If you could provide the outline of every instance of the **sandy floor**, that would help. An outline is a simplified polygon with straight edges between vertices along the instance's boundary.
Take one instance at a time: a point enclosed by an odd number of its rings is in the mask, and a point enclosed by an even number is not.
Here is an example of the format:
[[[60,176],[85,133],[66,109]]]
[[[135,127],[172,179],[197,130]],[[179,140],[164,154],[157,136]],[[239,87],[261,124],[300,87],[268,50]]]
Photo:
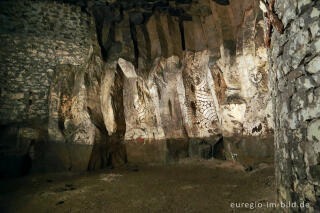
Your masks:
[[[275,208],[258,207],[253,210],[246,208],[231,208],[232,203],[246,202],[267,205],[267,202],[273,202],[275,198],[273,167],[262,164],[259,169],[249,172],[245,172],[240,165],[214,160],[202,161],[186,160],[178,164],[162,166],[158,165],[140,166],[138,171],[134,171],[133,167],[129,167],[78,175],[71,174],[49,175],[35,175],[13,180],[0,180],[0,212],[29,213],[55,212],[54,213],[74,212],[138,213],[196,213],[261,212],[277,212]]]

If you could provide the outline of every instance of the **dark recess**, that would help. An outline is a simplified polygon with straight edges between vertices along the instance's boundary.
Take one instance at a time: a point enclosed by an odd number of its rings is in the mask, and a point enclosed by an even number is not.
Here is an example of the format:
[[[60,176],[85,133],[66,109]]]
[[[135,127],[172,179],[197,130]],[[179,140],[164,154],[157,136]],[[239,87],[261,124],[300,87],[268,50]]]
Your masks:
[[[0,125],[0,180],[3,178],[7,178],[20,177],[26,175],[30,172],[32,165],[32,161],[29,155],[30,147],[33,145],[34,141],[31,141],[29,148],[26,152],[21,152],[21,150],[17,149],[16,146],[18,139],[19,124],[14,125],[10,124],[8,125]]]
[[[168,105],[171,118],[172,116],[172,104],[170,99],[169,98]]]
[[[185,38],[184,31],[183,20],[179,19],[179,28],[181,36],[182,48],[183,52],[185,49]]]
[[[228,5],[230,4],[229,0],[213,0],[211,1],[218,3],[216,4],[225,5],[223,6]]]
[[[229,52],[231,56],[235,56],[236,54],[237,45],[235,41],[233,40],[223,40],[223,44],[225,49],[229,50]]]
[[[136,28],[134,23],[130,22],[130,29],[131,37],[133,41],[134,47],[134,52],[135,60],[134,64],[136,68],[138,68],[139,52],[137,39],[137,35]]]
[[[159,99],[160,101],[161,99],[161,93],[160,88],[161,87],[157,86],[157,91]]]
[[[191,90],[194,94],[195,91],[195,88],[193,84],[191,84]]]
[[[193,115],[195,116],[196,114],[196,105],[194,101],[191,101],[190,105],[192,110]]]
[[[219,141],[214,145],[213,146],[212,153],[212,157],[218,159],[222,160],[226,160],[225,154],[224,152],[224,148],[223,137],[221,137]]]
[[[259,132],[262,130],[262,126],[260,122],[259,126],[255,127],[252,129],[252,133]]]

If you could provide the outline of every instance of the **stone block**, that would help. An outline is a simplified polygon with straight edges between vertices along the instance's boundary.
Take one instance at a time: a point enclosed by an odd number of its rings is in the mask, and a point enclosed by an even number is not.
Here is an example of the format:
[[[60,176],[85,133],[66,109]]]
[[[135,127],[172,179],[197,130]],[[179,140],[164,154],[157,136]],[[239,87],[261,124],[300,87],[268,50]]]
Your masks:
[[[180,139],[168,139],[166,140],[167,146],[167,162],[176,162],[180,160],[180,159],[187,158],[188,156],[188,139],[178,138]]]
[[[314,166],[310,166],[310,174],[312,178],[317,179],[320,177],[320,165],[312,165]]]
[[[212,146],[209,144],[203,144],[199,145],[199,152],[200,158],[207,159],[209,159],[213,157],[212,154]]]
[[[32,162],[33,166],[32,171],[37,172],[37,171],[46,172],[63,172],[67,171],[78,172],[82,172],[87,171],[93,147],[92,145],[78,144],[71,144],[73,143],[68,144],[60,142],[53,142],[47,141],[42,144],[36,148],[38,152],[42,152],[43,154],[39,156]]]
[[[190,138],[189,141],[189,157],[194,158],[198,158],[200,157],[199,152],[199,147],[202,141],[202,139],[196,138]]]
[[[302,76],[298,78],[295,83],[296,87],[297,90],[300,91],[305,91],[316,86],[316,85],[312,78],[311,78],[307,76]]]
[[[306,68],[306,71],[309,73],[314,74],[319,72],[320,70],[320,56],[317,56],[311,60],[308,64]]]
[[[307,137],[308,141],[311,141],[320,142],[320,119],[316,120],[315,120],[310,123],[307,130]]]
[[[129,141],[126,141],[125,146],[126,147],[127,159],[129,163],[135,163],[139,164],[144,163],[153,163],[164,164],[166,163],[167,155],[167,146],[166,141],[162,140],[158,141],[138,142]]]
[[[273,137],[267,137],[263,138],[259,137],[224,137],[224,144],[226,155],[227,160],[237,161],[247,167],[253,167],[253,168],[257,166],[261,163],[267,163],[272,164],[273,162],[274,153]]]

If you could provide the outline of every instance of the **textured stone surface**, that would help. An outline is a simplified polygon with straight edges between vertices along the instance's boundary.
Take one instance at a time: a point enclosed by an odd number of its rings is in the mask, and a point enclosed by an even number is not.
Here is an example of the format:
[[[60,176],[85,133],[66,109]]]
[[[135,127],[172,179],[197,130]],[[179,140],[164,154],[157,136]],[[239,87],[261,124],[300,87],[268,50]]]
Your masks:
[[[239,138],[231,137],[225,137],[223,138],[225,150],[225,155],[227,160],[238,161],[247,168],[256,169],[261,163],[265,163],[269,164],[273,163],[273,157],[274,159],[273,152],[274,149],[273,144],[273,137],[266,138],[254,137]]]
[[[224,157],[218,142],[223,136],[237,137],[256,136],[263,137],[270,136],[273,130],[269,93],[266,50],[263,41],[263,19],[256,0],[231,1],[226,6],[209,0],[196,2],[192,1],[88,1],[59,3],[54,1],[43,2],[23,0],[16,4],[11,1],[1,1],[1,26],[0,30],[1,42],[1,90],[0,123],[6,125],[17,125],[23,123],[23,127],[46,132],[36,141],[42,141],[42,147],[35,146],[36,153],[44,153],[36,159],[45,159],[49,167],[57,167],[69,170],[91,170],[126,163],[128,159],[132,160],[141,152],[147,155],[141,159],[173,160],[190,155],[189,145],[193,139],[210,138],[209,142],[195,143],[196,155],[206,158],[217,155]],[[309,102],[314,106],[313,115],[318,113],[315,107],[319,105],[313,93],[309,92],[307,98],[303,97],[290,104],[298,111]],[[299,71],[297,83],[303,82],[303,89],[307,91],[317,86],[317,72],[305,79]],[[310,38],[306,30],[293,42],[303,45],[304,39]],[[309,55],[307,50],[300,55],[295,54],[295,58],[290,60],[300,64],[303,57]],[[153,158],[148,152],[152,147],[156,147]],[[307,115],[303,113],[295,116],[296,119]],[[307,58],[312,66],[314,58]],[[282,64],[286,71],[290,70],[286,64]],[[283,90],[287,85],[279,85]],[[33,147],[27,143],[25,147]],[[281,54],[276,50],[275,55]],[[318,45],[315,41],[313,47]]]
[[[84,64],[88,56],[90,45],[90,27],[89,29],[90,17],[86,14],[81,12],[80,7],[63,4],[39,2],[19,1],[19,3],[8,1],[1,1],[1,19],[0,23],[1,27],[0,33],[1,41],[0,61],[1,67],[0,81],[1,97],[0,111],[1,123],[29,121],[32,120],[46,120],[48,117],[48,92],[51,79],[57,64],[66,64],[79,65]]]
[[[312,74],[316,73],[320,71],[319,66],[320,68],[320,57],[318,56],[316,57],[310,61],[306,67],[306,71]]]
[[[297,202],[298,204],[304,202],[310,204],[310,208],[295,208],[281,209],[286,212],[316,212],[320,211],[319,206],[320,202],[319,197],[316,193],[319,186],[319,175],[318,171],[319,159],[319,102],[320,98],[317,92],[319,85],[317,82],[317,74],[319,70],[319,60],[317,54],[319,47],[316,43],[319,19],[319,2],[304,0],[302,1],[290,0],[284,1],[276,1],[275,8],[275,13],[277,13],[286,27],[282,35],[275,31],[272,34],[272,42],[269,54],[274,116],[275,120],[275,151],[276,173],[279,201],[284,202]],[[277,54],[272,53],[277,49]]]
[[[57,74],[53,79],[50,90],[49,103],[48,139],[51,144],[52,150],[49,158],[51,159],[56,152],[57,158],[62,160],[61,164],[74,170],[84,170],[87,168],[95,138],[95,127],[90,118],[88,111],[83,109],[88,109],[87,102],[87,98],[86,89],[84,81],[84,71],[79,67],[74,67],[70,66],[62,66],[57,69]],[[73,154],[70,154],[69,158],[67,158],[68,154],[62,154],[59,150],[64,148],[63,144],[74,144],[75,146],[82,145],[87,146],[89,150],[85,153],[82,153],[82,165],[75,165],[74,161],[78,160],[80,156],[75,156],[76,159],[73,159]],[[75,148],[65,147],[65,152],[73,153]],[[66,157],[70,162],[64,162]],[[57,142],[57,150],[54,150]],[[81,168],[76,168],[78,166]]]

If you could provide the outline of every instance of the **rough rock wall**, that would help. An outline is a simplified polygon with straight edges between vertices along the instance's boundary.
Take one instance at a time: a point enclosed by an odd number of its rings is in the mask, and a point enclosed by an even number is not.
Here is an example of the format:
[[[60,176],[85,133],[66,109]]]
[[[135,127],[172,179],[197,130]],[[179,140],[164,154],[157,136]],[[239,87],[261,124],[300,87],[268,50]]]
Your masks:
[[[213,68],[214,69],[222,71],[226,86],[225,91],[224,100],[221,107],[223,134],[227,136],[236,134],[251,135],[269,134],[272,128],[271,109],[271,101],[269,97],[268,90],[267,55],[265,46],[263,40],[263,20],[261,14],[257,9],[257,2],[253,1],[244,1],[238,6],[243,9],[243,14],[237,14],[236,3],[231,4],[230,8],[222,8],[222,6],[218,6],[219,13],[230,14],[229,17],[221,16],[220,18],[230,20],[234,29],[223,28],[223,44],[221,47],[221,57]],[[243,17],[241,23],[235,23],[237,16]]]
[[[126,163],[126,155],[124,145],[123,145],[126,128],[124,105],[124,90],[126,83],[124,79],[124,75],[117,68],[116,63],[104,63],[97,44],[90,52],[89,62],[81,66],[74,66],[68,65],[62,67],[53,79],[50,90],[49,103],[49,110],[48,137],[47,146],[54,147],[54,150],[46,151],[52,153],[45,160],[49,161],[58,160],[61,166],[67,169],[75,171],[92,170],[103,168],[108,166]]]
[[[155,140],[170,138],[205,137],[219,133],[219,129],[214,133],[214,121],[219,124],[216,110],[214,104],[215,91],[209,86],[207,78],[212,78],[208,65],[209,61],[208,51],[196,52],[198,53],[186,52],[180,61],[179,56],[174,56],[167,58],[157,58],[146,81],[140,76],[137,75],[133,64],[123,59],[119,59],[119,64],[128,79],[125,84],[126,89],[125,96],[127,97],[124,104],[125,108],[127,127],[126,140],[144,139]]]
[[[110,6],[93,4],[90,0],[88,6],[95,19],[98,40],[104,61],[114,62],[120,57],[132,62],[137,68],[136,71],[139,77],[145,79],[145,85],[141,79],[138,81],[143,84],[138,87],[143,90],[147,84],[150,72],[165,74],[169,82],[161,82],[161,78],[158,78],[158,90],[163,94],[160,105],[162,111],[157,113],[163,115],[162,121],[157,119],[160,122],[165,123],[158,131],[161,139],[161,134],[168,135],[166,137],[183,137],[187,135],[191,137],[204,137],[213,134],[219,127],[225,135],[244,134],[245,135],[267,134],[270,128],[268,109],[265,106],[268,106],[266,96],[268,90],[265,60],[265,49],[261,41],[261,16],[256,1],[247,0],[241,3],[234,1],[229,6],[222,6],[211,1],[203,1],[199,4],[182,1],[180,2],[171,2],[169,4],[149,3],[150,8],[136,9],[127,2],[111,4]],[[48,118],[47,103],[49,82],[53,74],[47,74],[55,70],[55,66],[59,64],[83,65],[88,63],[90,40],[89,18],[79,7],[47,2],[46,3],[37,2],[32,4],[33,9],[27,9],[31,2],[21,2],[21,8],[17,12],[11,8],[13,5],[6,1],[3,4],[12,12],[5,14],[5,26],[16,26],[21,19],[23,22],[24,30],[12,33],[12,30],[5,28],[1,29],[8,40],[3,40],[5,46],[13,42],[11,33],[27,40],[21,40],[21,45],[29,45],[36,55],[31,55],[30,61],[27,57],[29,49],[19,45],[16,45],[14,54],[0,58],[7,62],[3,63],[3,69],[17,69],[17,72],[2,72],[4,81],[9,80],[10,84],[3,83],[1,100],[3,102],[1,120],[4,124],[13,115],[11,121],[16,122],[22,119],[29,120],[36,117]],[[185,78],[169,72],[175,72],[170,64],[152,67],[162,57],[160,64],[167,63],[162,61],[174,55],[172,59],[177,60]],[[21,61],[33,71],[28,72],[25,69],[13,67],[14,57],[21,55]],[[178,126],[175,121],[181,121],[180,117],[185,117],[186,128],[181,123]],[[44,38],[48,45],[41,44],[41,36],[47,35]],[[182,51],[199,51],[195,55]],[[187,120],[198,119],[193,125]],[[56,14],[59,9],[65,10],[62,14]],[[171,114],[177,117],[175,120],[167,116]],[[167,88],[164,85],[174,85],[175,88]],[[187,101],[181,99],[184,91]],[[168,132],[176,128],[179,133]],[[161,133],[162,129],[167,129],[167,133]],[[176,114],[172,110],[182,110]],[[35,47],[44,48],[42,52]],[[213,126],[210,122],[218,120]],[[28,40],[37,37],[34,42]],[[24,79],[31,79],[25,84]],[[186,109],[183,109],[183,104],[187,104]],[[160,68],[162,71],[151,71]],[[34,17],[42,17],[34,21]],[[176,78],[179,78],[178,87]],[[22,76],[25,71],[27,76]],[[228,24],[225,24],[225,20],[228,20]],[[260,111],[259,116],[255,112]],[[205,53],[200,51],[209,50]],[[209,66],[211,74],[208,73]],[[220,80],[214,77],[219,76]]]
[[[217,98],[212,77],[210,71],[209,66],[209,58],[208,51],[203,51],[201,52],[192,53],[190,52],[186,52],[183,62],[185,66],[182,72],[183,76],[184,86],[186,95],[184,100],[185,120],[186,129],[189,137],[209,137],[212,135],[216,135],[221,133],[221,123],[219,119],[220,115],[219,111],[219,107]]]
[[[286,212],[320,212],[320,184],[319,180],[320,172],[320,161],[319,157],[320,149],[320,137],[319,132],[320,124],[319,120],[320,112],[320,97],[319,93],[320,77],[320,70],[319,55],[320,45],[319,35],[320,1],[314,1],[302,0],[297,1],[293,0],[288,0],[284,1],[276,1],[274,8],[275,12],[281,20],[284,26],[284,30],[283,35],[276,30],[273,31],[271,39],[271,47],[269,51],[273,104],[273,108],[275,120],[275,151],[276,172],[279,200],[285,203],[292,202],[310,204],[310,208],[297,208],[285,209]]]
[[[240,146],[247,150],[251,147],[260,147],[264,156],[272,161],[272,138],[259,143],[251,141],[247,137],[258,137],[253,140],[260,140],[259,137],[268,137],[273,135],[273,129],[271,99],[269,93],[267,55],[263,36],[264,30],[263,15],[258,6],[258,1],[245,0],[247,1],[231,1],[229,5],[220,5],[212,1],[188,2],[151,3],[149,5],[153,11],[149,13],[150,8],[129,8],[129,14],[130,30],[134,53],[128,57],[127,52],[121,51],[117,55],[125,60],[126,66],[120,66],[124,73],[129,72],[134,74],[126,80],[129,86],[126,90],[131,92],[125,94],[131,100],[125,101],[125,107],[127,130],[125,140],[133,142],[142,142],[173,138],[211,138],[209,143],[215,144],[219,140],[214,136],[223,135],[228,160],[233,158],[234,153],[243,157],[251,154],[236,148]],[[117,28],[118,24],[115,20],[113,27]],[[125,10],[123,17],[127,17]]]
[[[13,53],[0,57],[3,62],[1,76],[5,90],[1,90],[1,121],[5,126],[16,125],[19,133],[22,125],[34,129],[26,128],[31,133],[38,132],[39,137],[33,142],[26,140],[29,147],[24,153],[30,154],[31,148],[42,155],[31,157],[39,163],[44,157],[49,167],[59,163],[64,169],[71,170],[95,169],[126,162],[126,152],[123,142],[143,142],[147,140],[154,142],[167,139],[166,143],[161,145],[161,151],[171,150],[175,154],[175,158],[188,155],[188,138],[210,138],[213,146],[221,136],[267,136],[271,133],[267,78],[266,54],[263,42],[262,17],[256,0],[232,1],[230,5],[223,6],[209,0],[200,2],[186,1],[154,1],[150,2],[116,1],[107,3],[103,1],[87,1],[87,5],[82,7],[65,4],[24,0],[14,4],[9,1],[1,2],[8,11],[2,10],[4,25],[1,25],[1,35],[6,38],[3,42],[3,47],[10,47],[18,36],[22,46],[16,45]],[[17,76],[25,72],[23,67],[29,67],[32,72],[26,72],[26,76]],[[21,21],[24,27],[21,32],[16,30]],[[34,127],[41,119],[46,125]],[[36,104],[37,108],[29,113],[32,104]],[[235,152],[230,144],[228,150],[231,154]],[[28,45],[34,53],[29,54]],[[16,29],[7,28],[8,24]],[[211,150],[210,144],[205,151]],[[18,72],[10,72],[14,68]],[[22,6],[13,8],[17,4]],[[195,141],[202,144],[202,140]]]
[[[65,64],[80,65],[85,63],[89,54],[90,42],[90,28],[89,30],[90,19],[88,15],[82,12],[80,7],[64,4],[44,2],[18,1],[1,1],[0,40],[1,44],[0,59],[1,68],[0,77],[0,89],[1,93],[0,102],[0,110],[1,124],[35,120],[41,120],[45,121],[48,117],[48,95],[50,82],[57,64]]]
[[[123,79],[116,74],[116,63],[106,63],[103,59],[96,32],[96,22],[89,13],[78,6],[46,1],[5,1],[1,2],[2,23],[1,28],[2,43],[1,52],[1,114],[1,123],[4,130],[1,134],[0,153],[1,161],[12,158],[17,159],[17,165],[25,162],[18,159],[29,158],[35,171],[59,171],[63,170],[78,171],[101,168],[113,164],[121,163],[126,161],[124,148],[121,144],[125,131],[122,91],[123,85]],[[12,174],[11,168],[5,168],[3,173],[1,164],[1,175]]]
[[[132,98],[140,101],[134,104],[135,109],[130,108],[129,103],[127,109],[131,111],[141,111],[144,120],[150,120],[145,126],[139,121],[134,121],[135,117],[128,116],[130,133],[126,134],[126,140],[141,138],[150,139],[160,138],[207,137],[221,133],[225,136],[232,136],[236,135],[251,136],[272,135],[271,101],[268,91],[267,54],[263,39],[263,18],[257,1],[231,2],[230,6],[222,6],[210,1],[203,1],[198,4],[185,4],[171,3],[162,10],[158,10],[146,19],[144,13],[138,10],[130,14],[130,19],[138,40],[133,42],[138,48],[137,61],[131,61],[136,66],[134,72],[135,80],[130,80],[136,98]],[[147,112],[142,113],[142,111],[151,111],[155,109],[156,117]],[[154,103],[153,107],[146,109],[149,103]],[[151,98],[153,102],[146,100],[144,96]],[[184,11],[178,14],[177,9]],[[133,82],[138,82],[136,88]],[[125,72],[129,68],[123,67]],[[141,103],[142,99],[148,102]],[[171,11],[175,8],[175,14]]]

